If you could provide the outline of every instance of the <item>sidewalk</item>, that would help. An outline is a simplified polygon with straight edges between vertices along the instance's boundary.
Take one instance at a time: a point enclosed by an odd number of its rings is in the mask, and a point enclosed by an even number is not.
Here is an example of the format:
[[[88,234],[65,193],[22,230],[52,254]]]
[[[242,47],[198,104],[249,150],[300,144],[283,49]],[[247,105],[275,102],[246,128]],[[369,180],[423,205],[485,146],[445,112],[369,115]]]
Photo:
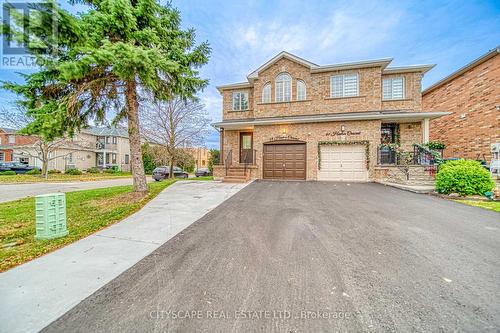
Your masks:
[[[134,179],[130,178],[120,178],[118,179],[111,179],[91,181],[63,182],[34,183],[22,184],[0,184],[0,203],[38,195],[59,192],[68,192],[91,189],[110,187],[115,186],[132,185]],[[149,182],[154,181],[148,175],[147,180]]]
[[[0,274],[0,332],[37,332],[107,283],[142,259],[185,228],[243,188],[247,184],[232,184],[204,181],[180,181],[167,188],[141,210],[122,221],[88,237],[27,263]]]

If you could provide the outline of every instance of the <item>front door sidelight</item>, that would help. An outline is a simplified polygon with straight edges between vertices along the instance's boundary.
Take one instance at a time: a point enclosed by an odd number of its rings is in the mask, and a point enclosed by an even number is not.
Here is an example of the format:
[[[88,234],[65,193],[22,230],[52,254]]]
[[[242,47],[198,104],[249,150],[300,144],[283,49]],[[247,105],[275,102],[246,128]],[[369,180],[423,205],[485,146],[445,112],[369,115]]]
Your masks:
[[[253,134],[250,132],[241,132],[240,135],[240,163],[254,164],[253,163]]]

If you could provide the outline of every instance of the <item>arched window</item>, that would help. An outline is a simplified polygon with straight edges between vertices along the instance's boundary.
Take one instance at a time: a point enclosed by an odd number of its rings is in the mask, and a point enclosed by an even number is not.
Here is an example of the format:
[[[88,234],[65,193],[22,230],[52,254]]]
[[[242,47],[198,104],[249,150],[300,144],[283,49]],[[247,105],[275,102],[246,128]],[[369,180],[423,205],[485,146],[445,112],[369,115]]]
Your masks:
[[[306,99],[306,86],[305,82],[301,80],[297,80],[297,98],[296,96],[297,101],[301,101]]]
[[[265,103],[270,103],[271,101],[271,85],[272,84],[268,83],[266,84],[265,84],[262,90],[262,102]]]
[[[276,102],[287,102],[291,100],[291,76],[286,73],[282,73],[277,76],[276,81],[276,96],[275,98]]]

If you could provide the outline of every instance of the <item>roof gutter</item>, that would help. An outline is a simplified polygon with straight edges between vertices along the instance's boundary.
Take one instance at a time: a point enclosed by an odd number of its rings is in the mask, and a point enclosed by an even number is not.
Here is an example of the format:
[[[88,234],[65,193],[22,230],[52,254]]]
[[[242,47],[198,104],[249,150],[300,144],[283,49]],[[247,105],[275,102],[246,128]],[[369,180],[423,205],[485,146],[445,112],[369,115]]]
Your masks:
[[[345,121],[368,120],[390,120],[395,121],[412,119],[417,120],[428,119],[432,119],[451,114],[451,112],[400,112],[402,113],[366,114],[351,114],[331,116],[322,116],[318,117],[314,116],[296,117],[292,118],[288,117],[274,118],[263,118],[246,121],[227,121],[217,122],[212,124],[215,128],[244,127],[249,127],[257,125],[267,125],[288,124],[303,123],[326,122]]]

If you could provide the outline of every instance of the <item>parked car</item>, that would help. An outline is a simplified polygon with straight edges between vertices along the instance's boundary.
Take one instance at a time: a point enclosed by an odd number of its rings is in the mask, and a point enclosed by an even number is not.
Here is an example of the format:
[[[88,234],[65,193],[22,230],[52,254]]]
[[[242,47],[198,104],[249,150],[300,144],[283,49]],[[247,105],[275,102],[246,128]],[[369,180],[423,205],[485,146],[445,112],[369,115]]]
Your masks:
[[[15,174],[23,174],[31,170],[36,169],[40,170],[40,168],[38,167],[29,166],[25,164],[18,162],[3,162],[1,163],[0,164],[0,171],[13,171],[17,173]]]
[[[204,176],[209,176],[211,175],[209,169],[207,168],[198,168],[195,173],[196,178],[197,177]]]
[[[158,167],[153,170],[153,174],[152,176],[155,181],[159,181],[163,179],[169,178],[170,171],[169,173],[170,167],[168,166],[162,166]],[[187,173],[181,168],[177,167],[173,167],[173,171],[175,179],[176,178],[188,178],[188,173]]]

